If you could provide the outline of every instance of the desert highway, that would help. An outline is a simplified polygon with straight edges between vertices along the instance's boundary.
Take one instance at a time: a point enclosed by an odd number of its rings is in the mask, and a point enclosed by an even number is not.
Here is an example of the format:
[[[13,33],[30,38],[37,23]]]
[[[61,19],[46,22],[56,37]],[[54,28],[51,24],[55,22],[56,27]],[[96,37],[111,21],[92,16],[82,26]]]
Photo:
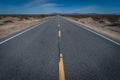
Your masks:
[[[84,27],[82,26],[76,25],[76,24],[67,20],[60,16],[56,16],[32,28],[19,33],[15,34],[7,39],[0,42],[0,80],[120,80],[120,45],[112,42],[81,27]]]

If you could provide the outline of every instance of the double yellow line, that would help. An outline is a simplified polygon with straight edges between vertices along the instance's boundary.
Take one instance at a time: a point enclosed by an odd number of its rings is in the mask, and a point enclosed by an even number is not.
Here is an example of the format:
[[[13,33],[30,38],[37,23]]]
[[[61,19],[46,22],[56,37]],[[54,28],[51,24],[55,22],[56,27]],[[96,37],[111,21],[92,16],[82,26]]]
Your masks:
[[[65,80],[65,76],[64,67],[63,59],[63,55],[60,51],[60,55],[58,56],[60,56],[59,65],[59,80]],[[58,35],[59,39],[60,39],[62,35],[61,36],[62,33],[60,29],[60,24],[58,24]],[[59,45],[59,47],[60,47],[60,46]]]

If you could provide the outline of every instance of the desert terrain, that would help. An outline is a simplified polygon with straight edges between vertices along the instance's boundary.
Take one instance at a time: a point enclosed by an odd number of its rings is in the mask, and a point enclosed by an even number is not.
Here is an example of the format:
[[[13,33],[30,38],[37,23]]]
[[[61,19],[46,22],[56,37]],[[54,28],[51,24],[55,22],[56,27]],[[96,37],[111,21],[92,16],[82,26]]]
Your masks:
[[[68,15],[64,17],[69,20],[77,23],[81,25],[85,25],[84,26],[94,30],[95,31],[102,34],[107,36],[115,40],[120,41],[120,15]]]
[[[0,15],[0,39],[3,38],[4,38],[10,35],[25,29],[32,26],[33,25],[37,24],[46,20],[52,17],[49,16],[47,16],[41,15],[39,16],[35,15],[37,16],[31,15],[33,16],[23,15]]]

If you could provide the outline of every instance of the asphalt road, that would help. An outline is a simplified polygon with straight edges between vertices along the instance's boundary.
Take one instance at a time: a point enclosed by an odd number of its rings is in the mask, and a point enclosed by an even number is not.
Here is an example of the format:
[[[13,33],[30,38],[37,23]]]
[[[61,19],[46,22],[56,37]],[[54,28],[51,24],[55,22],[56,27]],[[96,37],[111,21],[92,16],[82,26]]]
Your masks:
[[[67,20],[66,20],[59,16],[57,16],[40,25],[20,35],[1,44],[0,45],[0,80],[59,80],[59,52],[61,51],[63,55],[65,78],[67,80],[120,80],[120,45],[118,45],[95,34],[90,32],[75,24]],[[60,24],[61,36],[60,41],[58,38],[58,33],[57,35],[58,27],[58,23]],[[60,48],[59,49],[58,44],[60,44]]]

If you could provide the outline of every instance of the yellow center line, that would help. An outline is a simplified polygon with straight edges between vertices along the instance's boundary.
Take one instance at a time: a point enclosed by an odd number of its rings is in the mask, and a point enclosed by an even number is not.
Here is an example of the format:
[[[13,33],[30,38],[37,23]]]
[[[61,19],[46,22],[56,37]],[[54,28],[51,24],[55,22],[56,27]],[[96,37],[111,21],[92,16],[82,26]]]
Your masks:
[[[59,30],[58,33],[58,37],[61,37],[61,30]]]
[[[60,55],[59,68],[59,80],[65,80],[65,76],[64,67],[63,58],[63,54],[61,52],[60,54],[59,57]],[[62,33],[60,29],[60,22],[58,25],[58,37],[61,38],[61,35]],[[60,44],[60,43],[59,42],[59,44]],[[60,46],[59,45],[59,47],[60,47]]]
[[[62,53],[60,53],[60,57],[59,66],[59,80],[65,80],[65,76],[64,69],[63,57]]]

